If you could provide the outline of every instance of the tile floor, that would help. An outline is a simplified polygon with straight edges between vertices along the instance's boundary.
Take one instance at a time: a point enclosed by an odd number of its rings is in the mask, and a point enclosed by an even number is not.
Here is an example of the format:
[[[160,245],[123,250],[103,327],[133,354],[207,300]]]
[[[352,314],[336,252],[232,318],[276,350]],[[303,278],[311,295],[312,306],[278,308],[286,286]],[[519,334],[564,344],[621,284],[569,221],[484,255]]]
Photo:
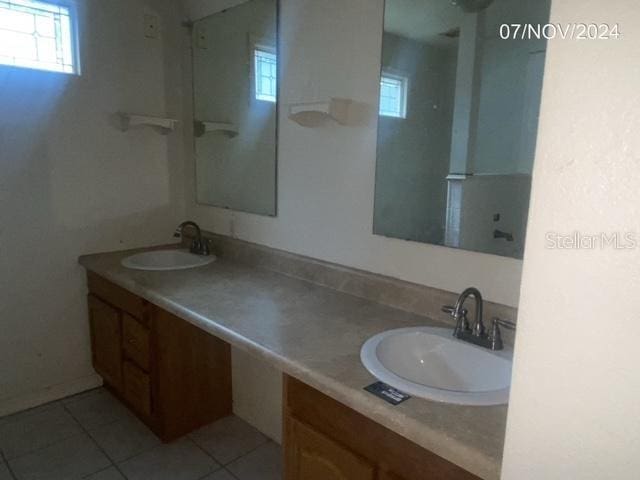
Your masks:
[[[0,419],[0,480],[72,480],[76,479],[111,480],[282,480],[281,447],[235,416],[224,418],[170,444],[162,444],[156,436],[107,391],[101,388]]]

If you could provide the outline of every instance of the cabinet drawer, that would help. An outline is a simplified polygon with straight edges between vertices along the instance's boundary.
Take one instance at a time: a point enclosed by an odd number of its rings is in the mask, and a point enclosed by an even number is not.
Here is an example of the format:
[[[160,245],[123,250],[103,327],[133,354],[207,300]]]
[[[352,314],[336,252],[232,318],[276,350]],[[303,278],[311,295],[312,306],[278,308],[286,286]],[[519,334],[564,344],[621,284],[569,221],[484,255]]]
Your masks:
[[[100,298],[115,307],[128,313],[138,319],[147,326],[149,326],[149,303],[140,297],[89,271],[87,277],[88,288],[91,294]]]
[[[151,406],[151,392],[150,377],[141,369],[131,362],[125,361],[123,364],[123,393],[126,400],[130,403],[132,407],[140,413],[146,416],[150,416],[152,411]]]
[[[150,363],[149,330],[126,312],[123,316],[123,349],[127,358],[136,363],[139,367],[148,372]]]
[[[93,364],[95,369],[103,378],[105,382],[116,388],[120,388],[122,381],[121,328],[121,316],[119,311],[94,296],[88,295],[88,301]]]

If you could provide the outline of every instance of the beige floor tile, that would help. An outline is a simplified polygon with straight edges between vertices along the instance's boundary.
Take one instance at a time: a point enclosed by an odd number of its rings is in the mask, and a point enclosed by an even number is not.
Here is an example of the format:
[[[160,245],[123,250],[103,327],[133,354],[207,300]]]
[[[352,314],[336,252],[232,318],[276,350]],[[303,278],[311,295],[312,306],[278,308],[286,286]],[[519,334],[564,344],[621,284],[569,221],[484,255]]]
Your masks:
[[[118,471],[115,467],[109,467],[109,468],[88,476],[84,478],[87,480],[126,480]]]
[[[0,448],[8,460],[42,448],[59,441],[82,433],[81,429],[71,415],[66,411],[61,403],[55,403],[33,409],[5,418],[0,427]]]
[[[129,480],[197,480],[218,469],[219,465],[189,439],[183,439],[173,443],[160,445],[146,452],[136,456],[120,464],[119,467]]]
[[[273,442],[269,442],[237,460],[233,462],[226,467],[232,474],[240,480],[282,480],[282,451],[281,447]]]
[[[261,445],[266,443],[268,439],[253,427],[237,417],[232,415],[219,420],[196,431],[190,434],[190,437],[220,463],[224,465],[253,450]]]
[[[96,442],[114,462],[119,462],[151,449],[161,443],[159,438],[154,435],[148,427],[135,417],[131,416],[122,420],[114,422],[98,427],[89,430],[89,434],[93,437]]]
[[[92,440],[85,433],[67,439],[45,448],[9,461],[10,466],[19,480],[75,480],[101,470],[109,466],[111,462],[98,448]]]
[[[238,480],[227,471],[223,469],[220,470],[209,475],[200,480]]]
[[[13,480],[13,478],[7,467],[4,463],[0,462],[0,480]]]
[[[73,397],[68,401],[63,402],[69,412],[73,415],[84,428],[90,429],[124,419],[133,415],[121,402],[105,389],[98,389]]]

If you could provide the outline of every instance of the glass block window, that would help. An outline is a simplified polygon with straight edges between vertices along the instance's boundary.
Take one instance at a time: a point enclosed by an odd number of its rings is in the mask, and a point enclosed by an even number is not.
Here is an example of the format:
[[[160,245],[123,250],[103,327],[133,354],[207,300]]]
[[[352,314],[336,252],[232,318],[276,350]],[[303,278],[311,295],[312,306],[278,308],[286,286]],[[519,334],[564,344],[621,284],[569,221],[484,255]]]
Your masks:
[[[269,50],[265,48],[257,47],[254,49],[255,73],[255,99],[271,102],[276,102],[277,96],[277,58],[275,52]]]
[[[383,72],[381,77],[380,92],[380,102],[379,115],[400,118],[406,118],[407,88],[408,79],[402,76]]]
[[[71,9],[63,4],[31,0],[0,0],[0,64],[73,74],[78,73],[74,21]]]

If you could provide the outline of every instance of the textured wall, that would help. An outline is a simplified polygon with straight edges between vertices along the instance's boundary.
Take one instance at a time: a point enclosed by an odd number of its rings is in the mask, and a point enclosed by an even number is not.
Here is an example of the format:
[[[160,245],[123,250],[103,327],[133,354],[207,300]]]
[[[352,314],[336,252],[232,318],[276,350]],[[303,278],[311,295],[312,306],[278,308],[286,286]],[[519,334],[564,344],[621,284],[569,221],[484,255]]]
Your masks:
[[[575,480],[636,479],[640,470],[640,380],[638,369],[640,290],[640,248],[617,250],[611,246],[588,249],[547,249],[545,235],[549,232],[591,234],[625,232],[640,233],[640,22],[640,11],[633,0],[590,1],[566,0],[552,2],[551,22],[590,22],[619,23],[623,37],[618,40],[557,40],[549,43],[537,155],[533,173],[532,202],[525,255],[514,370],[503,470],[504,480]]]
[[[168,242],[178,220],[183,217],[182,144],[178,132],[166,138],[146,129],[123,133],[114,128],[112,115],[118,110],[181,117],[180,71],[170,66],[180,62],[181,32],[178,25],[181,14],[172,0],[88,0],[79,2],[81,37],[82,77],[76,77],[0,66],[0,258],[0,415],[94,386],[98,381],[91,367],[86,309],[84,272],[76,263],[80,254]],[[161,39],[145,39],[143,18],[146,11],[164,18]]]

